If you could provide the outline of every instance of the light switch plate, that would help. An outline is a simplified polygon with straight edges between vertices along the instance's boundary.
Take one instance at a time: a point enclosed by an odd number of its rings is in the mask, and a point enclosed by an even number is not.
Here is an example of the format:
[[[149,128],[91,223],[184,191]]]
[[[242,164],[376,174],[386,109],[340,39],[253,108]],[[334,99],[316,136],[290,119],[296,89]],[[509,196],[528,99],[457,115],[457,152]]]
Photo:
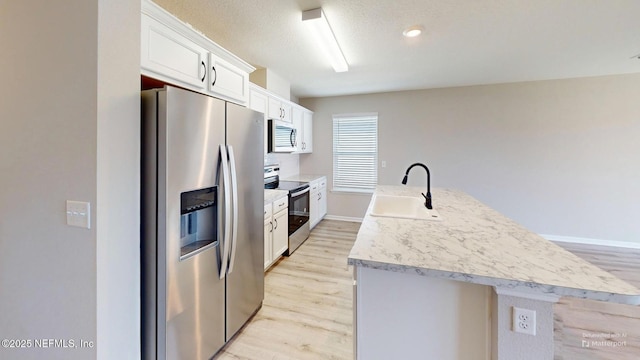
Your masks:
[[[67,200],[66,203],[66,209],[67,225],[90,229],[90,202],[73,201]]]

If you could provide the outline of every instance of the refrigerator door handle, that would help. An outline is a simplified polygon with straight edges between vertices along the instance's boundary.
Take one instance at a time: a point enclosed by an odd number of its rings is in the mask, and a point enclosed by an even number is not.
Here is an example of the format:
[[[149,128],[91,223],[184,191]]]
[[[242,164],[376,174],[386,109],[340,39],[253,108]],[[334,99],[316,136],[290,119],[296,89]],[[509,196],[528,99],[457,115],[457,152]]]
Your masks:
[[[229,172],[228,157],[225,145],[220,145],[220,160],[223,177],[224,197],[224,227],[219,227],[224,229],[222,246],[220,247],[222,254],[221,253],[220,279],[224,279],[227,272],[227,264],[229,256],[230,237],[231,215],[231,206],[230,185]]]
[[[231,172],[232,203],[233,211],[232,227],[231,238],[231,248],[229,268],[228,273],[232,272],[235,261],[236,255],[237,241],[238,219],[238,183],[236,169],[235,159],[234,154],[233,147],[229,145],[228,148],[229,161]]]

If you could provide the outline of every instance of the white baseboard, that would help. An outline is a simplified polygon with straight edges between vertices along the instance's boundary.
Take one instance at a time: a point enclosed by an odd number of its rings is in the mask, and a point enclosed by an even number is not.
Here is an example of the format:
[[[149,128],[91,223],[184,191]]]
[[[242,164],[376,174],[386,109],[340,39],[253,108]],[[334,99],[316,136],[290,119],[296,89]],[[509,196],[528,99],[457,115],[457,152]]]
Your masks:
[[[342,216],[331,215],[327,215],[323,218],[329,220],[333,220],[349,222],[354,222],[361,223],[363,219],[363,218],[348,217]]]
[[[593,245],[612,247],[617,247],[635,249],[640,249],[640,243],[607,240],[586,238],[564,236],[544,234],[538,234],[549,241],[557,242],[576,243],[578,244]]]

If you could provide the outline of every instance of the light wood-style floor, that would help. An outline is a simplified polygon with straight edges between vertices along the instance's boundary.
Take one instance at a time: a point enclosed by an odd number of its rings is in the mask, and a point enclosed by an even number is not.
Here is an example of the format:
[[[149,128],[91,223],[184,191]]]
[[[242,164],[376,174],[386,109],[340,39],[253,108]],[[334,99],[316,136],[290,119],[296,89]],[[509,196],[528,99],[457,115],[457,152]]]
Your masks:
[[[640,360],[640,306],[635,306],[569,298],[562,298],[554,307],[554,318],[555,360]],[[609,272],[635,286],[640,288],[640,250],[564,243],[558,244],[580,257]],[[618,343],[616,347],[590,342],[590,340],[606,340]],[[590,343],[589,348],[583,345],[583,340]]]
[[[293,359],[300,360],[353,359],[352,324],[352,273],[345,262],[354,241],[360,224],[354,223],[324,220],[312,232],[310,237],[291,257],[282,259],[265,274],[265,299],[262,308],[240,333],[214,359],[278,360]],[[555,360],[640,360],[640,307],[576,299],[562,298],[554,308],[555,331]],[[568,250],[640,288],[640,251],[569,244],[561,244]],[[625,345],[615,348],[603,346],[582,347],[582,340],[588,340],[584,335],[603,334],[626,334],[625,339],[617,338],[613,340],[626,341]]]
[[[262,308],[235,338],[219,354],[215,359],[280,360],[290,359],[295,360],[353,359],[352,324],[352,272],[347,264],[347,256],[354,243],[360,224],[355,223],[324,220],[314,228],[308,240],[288,258],[283,258],[265,274],[265,297]]]

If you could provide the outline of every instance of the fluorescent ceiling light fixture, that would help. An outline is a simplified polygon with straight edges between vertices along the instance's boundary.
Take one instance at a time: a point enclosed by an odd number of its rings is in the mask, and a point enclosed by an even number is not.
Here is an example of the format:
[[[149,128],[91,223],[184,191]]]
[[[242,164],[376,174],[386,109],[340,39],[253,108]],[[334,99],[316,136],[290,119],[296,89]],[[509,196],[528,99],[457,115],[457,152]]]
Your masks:
[[[425,29],[421,26],[419,25],[415,25],[409,27],[403,31],[403,35],[406,37],[416,37],[420,35],[423,31]]]
[[[318,44],[329,59],[332,66],[336,72],[343,72],[348,71],[348,64],[343,54],[332,30],[328,22],[324,13],[321,8],[318,8],[302,12],[302,20],[307,26],[315,37]]]

